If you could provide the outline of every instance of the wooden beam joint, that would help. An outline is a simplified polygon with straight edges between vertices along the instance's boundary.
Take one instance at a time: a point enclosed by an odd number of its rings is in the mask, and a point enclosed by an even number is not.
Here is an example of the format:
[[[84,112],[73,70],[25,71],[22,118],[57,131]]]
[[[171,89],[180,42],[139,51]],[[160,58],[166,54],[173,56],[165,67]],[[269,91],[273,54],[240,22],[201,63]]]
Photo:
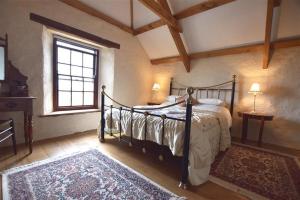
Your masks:
[[[190,59],[186,51],[184,44],[180,35],[172,26],[168,25],[168,28],[171,34],[176,46],[187,72],[190,72]],[[172,15],[171,10],[169,6],[167,1],[165,0],[158,0],[158,1],[163,8],[171,15]]]
[[[173,16],[177,21],[194,15],[199,13],[204,12],[211,9],[224,5],[231,2],[236,1],[234,0],[207,0],[209,1],[202,2],[177,13],[174,15]],[[166,24],[165,21],[164,21],[160,19],[160,20],[155,21],[146,25],[140,27],[136,29],[135,30],[135,34],[140,34],[151,30],[162,26]]]
[[[167,24],[173,27],[176,31],[181,32],[182,32],[182,30],[180,26],[178,25],[177,21],[165,8],[155,1],[153,0],[139,0],[141,3],[149,9],[160,17],[162,21],[163,21]]]

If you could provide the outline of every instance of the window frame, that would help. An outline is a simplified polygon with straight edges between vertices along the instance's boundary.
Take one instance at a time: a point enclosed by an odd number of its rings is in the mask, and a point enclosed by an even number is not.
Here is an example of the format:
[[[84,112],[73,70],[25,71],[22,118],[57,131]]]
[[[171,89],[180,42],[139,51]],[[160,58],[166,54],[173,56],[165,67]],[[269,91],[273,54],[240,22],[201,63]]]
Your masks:
[[[99,51],[96,47],[92,48],[89,44],[84,44],[84,43],[65,38],[58,36],[60,37],[53,37],[53,111],[64,111],[75,110],[94,109],[98,109],[98,85],[99,79],[98,81],[99,73]],[[83,48],[89,49],[95,51],[94,60],[94,71],[95,77],[90,79],[94,79],[94,87],[93,96],[94,94],[93,102],[94,100],[93,105],[69,106],[59,106],[58,103],[59,92],[58,87],[59,76],[58,71],[58,58],[57,51],[58,47],[62,46],[57,45],[58,40],[59,41],[76,46]],[[63,48],[83,53],[87,53],[86,52],[75,49],[68,47],[62,47]],[[72,87],[70,91],[72,95],[72,89]],[[71,105],[72,103],[72,96],[71,97]],[[71,68],[71,62],[70,64],[70,70]],[[71,80],[71,85],[72,83],[72,78]],[[84,89],[83,87],[83,91],[84,93]],[[72,75],[69,76],[72,77]]]

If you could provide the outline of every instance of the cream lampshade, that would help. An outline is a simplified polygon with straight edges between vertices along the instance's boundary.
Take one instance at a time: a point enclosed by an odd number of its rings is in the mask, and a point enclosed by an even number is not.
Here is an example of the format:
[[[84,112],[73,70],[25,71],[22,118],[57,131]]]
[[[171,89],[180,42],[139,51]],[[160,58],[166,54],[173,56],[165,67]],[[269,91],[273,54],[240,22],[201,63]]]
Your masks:
[[[256,107],[255,109],[256,103],[256,96],[257,94],[261,94],[262,93],[260,87],[261,86],[257,83],[253,83],[251,86],[251,87],[248,93],[250,93],[254,95],[254,101],[253,108],[253,112],[256,112]]]
[[[160,88],[160,84],[158,83],[154,83],[152,89],[154,91],[158,91]]]

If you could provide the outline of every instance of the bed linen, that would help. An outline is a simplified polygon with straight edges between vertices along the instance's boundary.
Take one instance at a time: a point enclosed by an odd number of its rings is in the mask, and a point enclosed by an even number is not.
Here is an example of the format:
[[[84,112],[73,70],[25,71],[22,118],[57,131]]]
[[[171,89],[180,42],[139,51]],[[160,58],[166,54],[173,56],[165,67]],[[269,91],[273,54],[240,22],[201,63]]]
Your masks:
[[[189,180],[192,185],[198,185],[207,181],[209,176],[210,167],[216,155],[221,151],[225,151],[231,144],[231,139],[229,129],[231,125],[231,117],[227,108],[219,106],[198,104],[193,107],[190,140],[189,165]],[[173,155],[179,156],[183,156],[183,146],[184,138],[185,122],[184,122],[167,119],[165,121],[165,130],[164,145],[167,145],[170,149]],[[147,119],[147,140],[149,140],[161,144],[162,123],[162,119],[158,117],[148,116]],[[133,113],[133,138],[143,140],[144,138],[145,118],[143,114]],[[185,107],[178,106],[174,106],[169,108],[159,110],[151,111],[151,113],[160,115],[164,114],[170,117],[180,118],[185,119]],[[110,129],[119,130],[120,112],[118,109],[113,109],[112,116],[112,126],[111,128],[110,116],[111,114],[110,109],[105,112],[106,131],[110,131]],[[131,133],[131,112],[123,110],[121,122],[122,132],[129,136]],[[134,108],[144,108],[155,107],[157,106],[137,106]],[[167,103],[161,104],[166,106]]]

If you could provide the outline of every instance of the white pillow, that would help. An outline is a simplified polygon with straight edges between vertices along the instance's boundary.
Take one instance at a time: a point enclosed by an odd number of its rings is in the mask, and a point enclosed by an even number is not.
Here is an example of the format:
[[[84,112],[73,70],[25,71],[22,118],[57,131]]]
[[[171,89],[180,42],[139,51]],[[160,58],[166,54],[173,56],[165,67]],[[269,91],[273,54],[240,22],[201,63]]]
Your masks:
[[[220,106],[225,106],[226,104],[223,100],[219,99],[211,98],[200,98],[202,99],[198,99],[198,102],[201,104],[211,105]]]
[[[167,96],[165,101],[168,102],[175,103],[176,99],[177,98],[182,96],[174,95],[169,95],[171,96]]]

